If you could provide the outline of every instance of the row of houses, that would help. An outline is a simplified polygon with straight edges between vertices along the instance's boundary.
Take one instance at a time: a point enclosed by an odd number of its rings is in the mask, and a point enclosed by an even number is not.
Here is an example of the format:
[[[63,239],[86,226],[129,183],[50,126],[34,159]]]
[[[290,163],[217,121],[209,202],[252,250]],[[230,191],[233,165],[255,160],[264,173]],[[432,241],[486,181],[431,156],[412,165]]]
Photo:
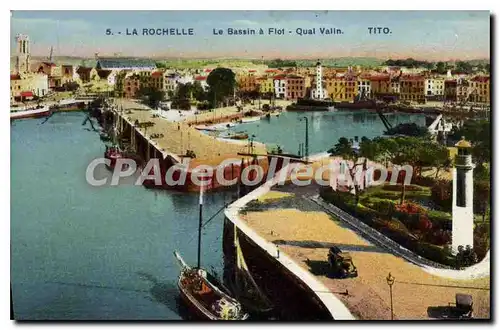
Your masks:
[[[319,62],[315,68],[266,69],[260,73],[253,69],[236,71],[237,88],[240,92],[258,93],[262,96],[293,100],[310,97],[318,99],[330,99],[337,102],[350,102],[364,98],[423,102],[431,100],[484,103],[490,103],[490,79],[487,75],[475,77],[425,74],[420,72],[407,72],[389,67],[382,71],[365,71],[361,68],[322,68]],[[117,96],[135,98],[142,87],[153,87],[168,93],[174,91],[179,84],[199,82],[203,88],[207,88],[206,79],[212,69],[175,71],[157,68],[154,61],[146,59],[114,58],[99,58],[94,67],[66,65],[57,65],[49,61],[30,64],[28,55],[21,53],[17,62],[23,64],[11,76],[11,100],[36,96],[43,97],[51,90],[55,90],[72,81],[82,85],[94,82],[104,82]],[[316,84],[321,80],[321,85]]]
[[[311,97],[317,99],[330,99],[337,102],[352,102],[358,99],[374,99],[397,100],[414,102],[441,101],[490,103],[490,76],[477,76],[473,77],[461,76],[454,77],[443,75],[434,75],[418,73],[388,72],[363,72],[356,71],[351,68],[343,71],[337,69],[337,73],[330,69],[326,75],[309,73],[300,75],[293,73],[283,73],[276,70],[268,70],[263,74],[259,76],[249,72],[237,75],[237,83],[241,91],[259,91],[262,95],[272,93],[274,97],[293,100],[300,98]],[[321,78],[321,88],[318,89],[317,80]]]

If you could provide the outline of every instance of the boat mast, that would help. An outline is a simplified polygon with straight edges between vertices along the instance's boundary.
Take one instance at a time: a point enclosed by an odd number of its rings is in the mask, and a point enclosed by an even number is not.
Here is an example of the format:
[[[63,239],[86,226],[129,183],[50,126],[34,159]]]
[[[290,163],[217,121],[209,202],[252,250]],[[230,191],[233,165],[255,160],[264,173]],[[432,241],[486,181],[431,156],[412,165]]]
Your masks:
[[[202,225],[203,205],[203,184],[200,184],[199,206],[199,217],[198,236],[198,248],[197,263],[197,267],[200,268],[201,266],[201,235]]]

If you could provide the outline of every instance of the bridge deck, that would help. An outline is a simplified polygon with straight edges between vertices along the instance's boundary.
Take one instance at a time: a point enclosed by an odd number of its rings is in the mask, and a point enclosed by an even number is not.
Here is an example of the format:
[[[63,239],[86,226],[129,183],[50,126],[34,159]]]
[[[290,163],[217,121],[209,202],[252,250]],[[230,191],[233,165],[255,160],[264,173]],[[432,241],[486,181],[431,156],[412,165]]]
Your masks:
[[[140,122],[152,122],[156,125],[145,130],[148,136],[155,133],[163,133],[163,138],[154,139],[156,145],[168,153],[176,155],[184,155],[187,150],[193,150],[196,155],[196,159],[192,163],[216,166],[225,159],[231,158],[242,159],[237,153],[247,152],[249,147],[245,144],[239,144],[222,141],[214,137],[208,136],[194,129],[194,127],[182,122],[170,122],[162,118],[153,118],[151,111],[145,106],[130,100],[121,99],[117,101],[119,109],[122,105],[124,110],[123,115],[129,121],[133,123],[137,120]],[[260,143],[254,143],[254,152],[265,154],[266,150],[265,145]],[[145,129],[141,127],[140,131],[144,133]],[[132,113],[127,113],[128,109]]]

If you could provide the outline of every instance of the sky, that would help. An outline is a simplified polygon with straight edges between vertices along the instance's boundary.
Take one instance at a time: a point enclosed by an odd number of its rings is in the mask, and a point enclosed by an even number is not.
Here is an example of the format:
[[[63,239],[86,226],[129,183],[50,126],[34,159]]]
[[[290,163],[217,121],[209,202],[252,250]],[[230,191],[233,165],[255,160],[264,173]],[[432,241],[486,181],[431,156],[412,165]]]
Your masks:
[[[26,34],[30,36],[32,56],[48,56],[53,46],[55,56],[70,56],[93,57],[96,52],[101,55],[140,56],[174,58],[225,58],[232,57],[255,58],[295,58],[306,59],[342,57],[413,58],[425,60],[480,59],[490,59],[490,13],[486,11],[11,11],[11,55],[15,53],[15,35]],[[142,29],[159,28],[193,29],[194,35],[180,36],[161,35],[157,36],[142,36]],[[227,28],[264,30],[264,35],[227,35]],[[368,27],[388,27],[391,34],[369,34]],[[344,34],[330,35],[320,35],[320,28],[340,29]],[[285,29],[284,35],[267,35],[268,28]],[[298,29],[315,29],[316,35],[296,35]],[[213,35],[213,29],[223,29],[223,35]],[[127,29],[131,33],[135,27],[139,35],[126,35]],[[113,35],[106,35],[107,28]]]

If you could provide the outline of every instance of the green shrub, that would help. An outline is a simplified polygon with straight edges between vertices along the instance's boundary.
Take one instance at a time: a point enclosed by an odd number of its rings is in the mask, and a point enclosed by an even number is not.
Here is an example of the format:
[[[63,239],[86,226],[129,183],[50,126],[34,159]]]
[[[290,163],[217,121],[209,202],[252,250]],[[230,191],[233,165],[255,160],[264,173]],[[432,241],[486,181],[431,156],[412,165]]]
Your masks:
[[[451,211],[452,205],[452,182],[445,180],[440,180],[434,184],[431,189],[431,198],[435,205],[442,209],[444,211]]]
[[[434,178],[430,177],[424,177],[420,176],[412,179],[412,183],[416,185],[428,187],[433,187],[431,186],[435,185],[436,181]]]
[[[434,210],[429,210],[427,214],[427,215],[429,219],[433,224],[433,226],[444,229],[451,229],[452,227],[452,215],[446,212]]]
[[[378,222],[377,225],[380,227],[378,228],[379,232],[406,248],[410,250],[414,249],[416,243],[416,239],[411,235],[407,232],[387,226],[387,222],[381,222],[383,223]]]
[[[378,192],[373,194],[373,196],[382,199],[399,200],[401,195],[399,192],[384,191],[380,191]]]
[[[479,260],[483,259],[490,248],[490,231],[491,229],[489,224],[482,224],[476,226],[474,230],[474,250]]]
[[[393,214],[394,210],[394,203],[392,200],[384,199],[377,199],[371,203],[370,208],[384,215],[386,215],[390,216]]]
[[[438,263],[450,266],[456,266],[455,258],[451,254],[449,250],[426,242],[419,242],[416,244],[414,252],[415,252],[421,256],[432,261],[438,262]]]
[[[400,184],[396,185],[384,185],[382,189],[386,191],[394,191],[401,192],[403,186]],[[416,185],[407,185],[406,184],[405,189],[406,192],[411,191],[423,191],[424,189],[423,187]]]

